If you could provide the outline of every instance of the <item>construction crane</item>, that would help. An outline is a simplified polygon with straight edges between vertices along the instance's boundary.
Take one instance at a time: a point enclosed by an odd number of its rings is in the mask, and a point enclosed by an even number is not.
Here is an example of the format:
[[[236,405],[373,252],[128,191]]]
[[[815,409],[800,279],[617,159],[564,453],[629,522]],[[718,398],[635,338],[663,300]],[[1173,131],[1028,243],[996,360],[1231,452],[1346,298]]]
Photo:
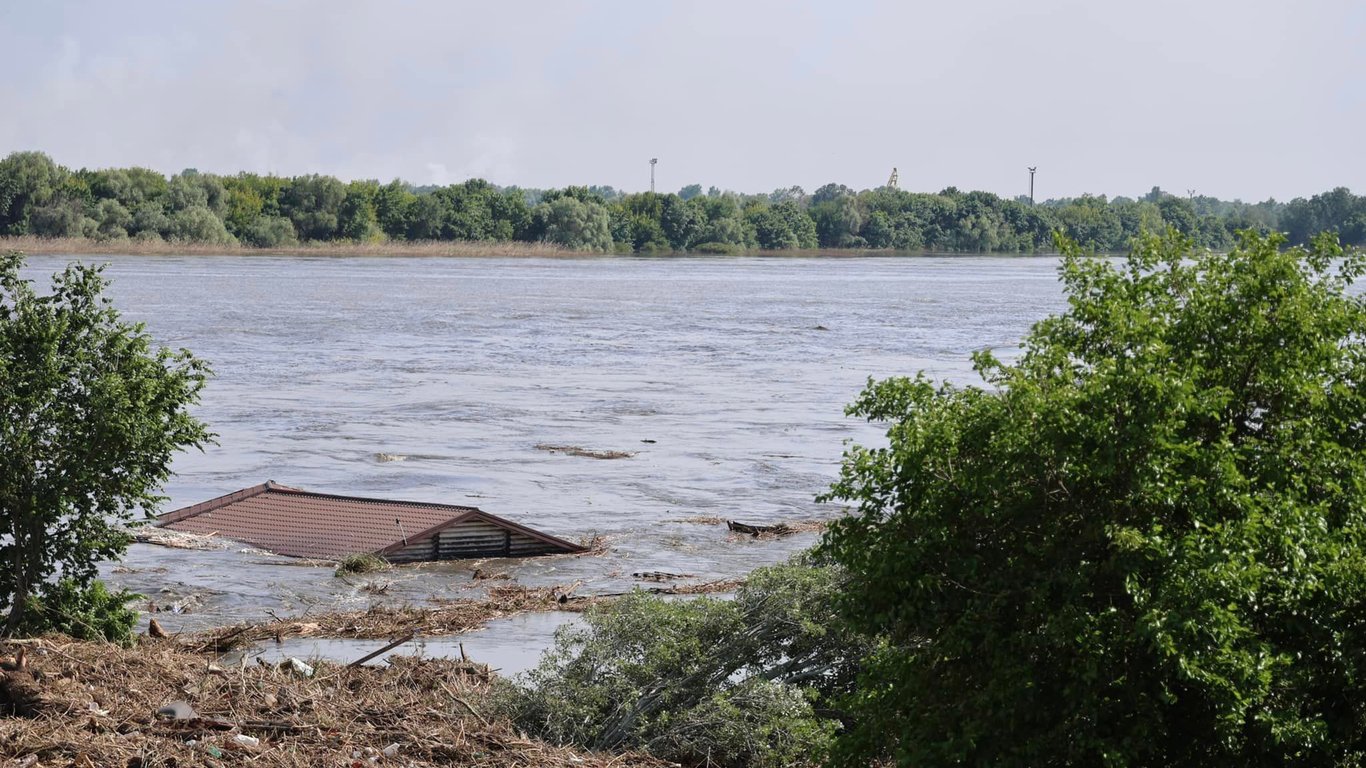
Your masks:
[[[894,167],[886,185],[888,188],[897,189],[898,187],[898,171],[896,167]]]

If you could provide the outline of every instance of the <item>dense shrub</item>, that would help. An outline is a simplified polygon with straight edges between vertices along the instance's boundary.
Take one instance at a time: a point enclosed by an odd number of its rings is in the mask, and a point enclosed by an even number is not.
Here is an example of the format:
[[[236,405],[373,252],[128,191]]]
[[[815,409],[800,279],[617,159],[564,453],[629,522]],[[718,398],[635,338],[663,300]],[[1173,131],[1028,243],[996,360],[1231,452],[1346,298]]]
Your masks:
[[[596,749],[644,748],[661,757],[691,765],[772,766],[812,763],[822,754],[836,723],[829,702],[848,691],[866,644],[841,631],[830,608],[840,573],[832,568],[795,564],[757,570],[732,600],[708,598],[674,602],[641,592],[585,613],[583,625],[561,629],[553,648],[525,680],[502,691],[502,707],[520,727],[550,741]]]
[[[278,216],[269,216],[256,219],[248,228],[243,237],[245,243],[256,247],[267,248],[284,247],[297,245],[298,241],[293,224],[289,219]]]
[[[849,571],[841,612],[856,630],[886,639],[868,659],[836,754],[843,765],[862,766],[888,757],[903,765],[1358,766],[1366,745],[1366,427],[1366,301],[1352,283],[1366,272],[1366,255],[1345,255],[1333,240],[1319,239],[1309,248],[1282,249],[1283,239],[1246,233],[1226,256],[1199,251],[1186,235],[1143,238],[1124,263],[1086,256],[1068,242],[1061,271],[1070,308],[1035,325],[1012,364],[984,352],[974,358],[986,387],[937,386],[922,376],[871,383],[850,412],[889,425],[887,447],[851,449],[831,495],[856,507],[828,531],[824,550]]]
[[[132,631],[138,619],[137,611],[129,608],[128,603],[143,596],[124,590],[111,593],[100,580],[93,581],[85,588],[72,579],[61,579],[56,582],[47,584],[39,593],[28,598],[23,623],[16,630],[16,634],[35,636],[54,632],[85,640],[106,640],[127,646],[133,643]]]

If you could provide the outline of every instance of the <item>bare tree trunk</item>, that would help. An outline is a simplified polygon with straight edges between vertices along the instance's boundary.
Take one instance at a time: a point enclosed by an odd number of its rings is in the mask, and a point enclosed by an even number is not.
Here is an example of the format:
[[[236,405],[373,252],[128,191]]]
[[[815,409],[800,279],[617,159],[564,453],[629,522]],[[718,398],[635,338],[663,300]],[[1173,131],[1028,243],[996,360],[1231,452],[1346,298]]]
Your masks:
[[[14,586],[10,599],[10,608],[2,634],[6,636],[13,636],[22,624],[30,591],[30,575],[26,555],[30,545],[29,538],[26,534],[23,511],[15,510],[11,531],[14,540],[11,566],[14,580]]]

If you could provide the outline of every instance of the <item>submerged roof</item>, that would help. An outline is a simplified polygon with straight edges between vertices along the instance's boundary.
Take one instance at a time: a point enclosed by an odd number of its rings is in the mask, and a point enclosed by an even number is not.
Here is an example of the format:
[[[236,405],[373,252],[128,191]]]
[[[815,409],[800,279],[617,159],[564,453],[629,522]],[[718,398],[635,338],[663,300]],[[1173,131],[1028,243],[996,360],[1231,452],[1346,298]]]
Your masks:
[[[199,534],[217,534],[286,556],[334,559],[357,553],[383,554],[429,537],[452,525],[478,519],[516,533],[527,535],[561,552],[580,552],[582,547],[517,524],[472,507],[321,494],[268,482],[161,515],[156,525],[174,530]]]

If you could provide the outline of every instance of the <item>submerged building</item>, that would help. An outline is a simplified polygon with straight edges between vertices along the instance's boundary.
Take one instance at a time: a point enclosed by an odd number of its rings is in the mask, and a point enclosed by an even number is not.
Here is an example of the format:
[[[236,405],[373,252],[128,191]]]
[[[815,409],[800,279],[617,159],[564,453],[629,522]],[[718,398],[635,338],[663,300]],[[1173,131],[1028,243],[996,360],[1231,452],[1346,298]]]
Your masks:
[[[202,535],[215,534],[284,556],[338,560],[352,554],[374,554],[396,563],[494,557],[520,557],[585,551],[583,547],[471,507],[315,493],[268,482],[161,515],[155,525],[177,531]]]

